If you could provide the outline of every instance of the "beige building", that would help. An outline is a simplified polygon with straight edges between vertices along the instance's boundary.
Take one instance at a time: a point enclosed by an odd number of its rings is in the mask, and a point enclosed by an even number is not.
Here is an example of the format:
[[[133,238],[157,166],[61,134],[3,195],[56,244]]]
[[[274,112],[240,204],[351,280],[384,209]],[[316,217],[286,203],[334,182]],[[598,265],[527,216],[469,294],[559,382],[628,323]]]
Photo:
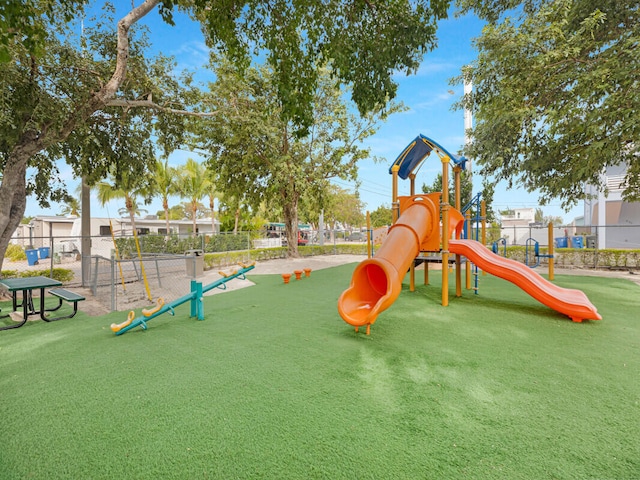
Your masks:
[[[66,254],[79,253],[81,242],[81,218],[74,216],[65,217],[59,216],[36,216],[27,224],[20,224],[11,239],[11,243],[18,244],[25,248],[53,247],[53,253]],[[109,256],[113,245],[111,230],[112,225],[114,236],[128,236],[133,234],[130,217],[113,219],[105,218],[91,218],[90,225],[90,234],[92,238],[92,254],[97,255]],[[159,219],[155,216],[147,216],[135,220],[138,235],[155,234],[166,234],[166,223],[164,219]],[[192,220],[185,219],[177,221],[172,219],[169,223],[170,233],[184,237],[192,235],[193,225]],[[213,229],[211,218],[196,219],[197,234],[212,235]],[[215,219],[215,233],[220,233],[220,222]]]

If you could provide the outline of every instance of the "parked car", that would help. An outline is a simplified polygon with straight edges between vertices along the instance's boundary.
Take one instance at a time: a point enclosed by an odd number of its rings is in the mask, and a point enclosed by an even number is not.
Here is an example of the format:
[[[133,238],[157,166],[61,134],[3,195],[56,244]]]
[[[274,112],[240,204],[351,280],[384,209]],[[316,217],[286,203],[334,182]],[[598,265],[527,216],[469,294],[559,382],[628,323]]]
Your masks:
[[[298,231],[298,246],[303,246],[308,244],[309,242],[308,233],[306,232]]]
[[[347,241],[355,241],[362,242],[366,241],[366,234],[363,232],[351,232],[346,238]]]

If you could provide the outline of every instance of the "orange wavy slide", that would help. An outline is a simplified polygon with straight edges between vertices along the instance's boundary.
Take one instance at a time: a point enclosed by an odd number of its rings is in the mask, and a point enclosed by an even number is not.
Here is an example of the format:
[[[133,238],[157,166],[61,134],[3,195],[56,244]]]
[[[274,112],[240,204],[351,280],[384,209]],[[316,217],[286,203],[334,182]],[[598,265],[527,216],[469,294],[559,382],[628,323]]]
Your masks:
[[[356,327],[367,326],[367,333],[379,314],[386,309],[397,299],[402,287],[402,282],[411,264],[420,251],[420,247],[423,242],[434,237],[439,244],[439,212],[432,195],[406,197],[406,206],[401,209],[403,213],[395,224],[391,226],[384,242],[374,257],[363,261],[356,268],[352,276],[350,287],[342,293],[338,301],[338,310],[342,318],[348,323]]]
[[[463,255],[483,270],[493,275],[513,283],[538,301],[555,310],[570,317],[575,322],[580,322],[587,319],[598,320],[602,318],[598,313],[596,308],[582,291],[574,289],[568,289],[560,287],[546,280],[529,267],[514,260],[502,257],[491,252],[481,243],[474,240],[449,240],[449,252]]]

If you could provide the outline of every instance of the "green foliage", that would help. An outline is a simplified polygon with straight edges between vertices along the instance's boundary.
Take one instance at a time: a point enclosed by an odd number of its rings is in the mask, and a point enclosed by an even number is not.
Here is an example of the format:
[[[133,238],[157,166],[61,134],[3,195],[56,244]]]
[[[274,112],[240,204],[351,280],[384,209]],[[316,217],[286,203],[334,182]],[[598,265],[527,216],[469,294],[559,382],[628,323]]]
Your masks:
[[[169,236],[168,241],[165,235],[159,235],[151,234],[149,235],[142,235],[138,237],[139,244],[141,253],[163,253],[183,255],[186,251],[195,249],[202,250],[202,239],[199,237],[190,236],[182,238],[176,235]],[[116,237],[115,241],[117,246],[118,252],[121,259],[129,259],[137,257],[137,250],[134,237]]]
[[[26,260],[26,254],[24,250],[21,246],[14,244],[9,244],[6,251],[5,256],[7,258],[11,261],[19,261]]]
[[[227,234],[213,235],[209,237],[209,241],[205,246],[205,252],[219,252],[239,250],[247,250],[251,248],[251,238],[249,234],[245,233],[241,233],[239,234]]]
[[[486,234],[487,236],[487,243],[490,244],[500,239],[501,233],[501,227],[499,223],[495,222],[490,222],[492,223],[487,222]]]
[[[389,206],[381,205],[374,212],[370,212],[370,216],[371,226],[374,228],[388,226],[392,224],[392,210]]]
[[[169,220],[180,220],[188,218],[188,214],[186,210],[187,206],[183,203],[169,207]],[[165,214],[164,210],[156,212],[159,219],[165,219]]]
[[[249,0],[237,7],[232,7],[226,2],[211,2],[204,0],[196,0],[195,4],[200,18],[204,21],[209,44],[217,46],[231,58],[237,66],[247,66],[254,52],[263,52],[273,77],[274,93],[280,107],[274,114],[284,122],[293,126],[296,136],[305,136],[315,122],[314,103],[317,88],[321,80],[317,67],[328,63],[335,77],[342,83],[352,85],[350,92],[353,100],[363,115],[378,109],[396,96],[397,85],[392,78],[392,72],[412,73],[417,70],[424,54],[436,45],[436,21],[446,18],[450,0],[411,1],[405,0],[392,0],[384,2],[320,2],[313,0],[300,0],[269,2],[258,0]]]
[[[460,197],[461,208],[463,208],[471,202],[474,197],[473,186],[473,178],[471,173],[467,169],[460,172],[460,184],[461,188]],[[483,178],[483,186],[481,200],[485,200],[486,212],[486,218],[487,222],[492,222],[495,216],[492,208],[492,204],[494,191],[494,185],[485,178]],[[422,184],[422,193],[437,193],[442,192],[442,174],[438,172],[432,185]],[[450,174],[449,196],[450,194],[449,203],[453,205],[455,197],[455,177]],[[472,218],[475,214],[475,208],[471,209]]]
[[[71,269],[57,268],[53,268],[53,270],[48,269],[40,270],[28,270],[24,271],[10,270],[2,270],[0,276],[3,278],[21,278],[41,276],[49,277],[50,273],[52,278],[63,283],[71,282],[74,278],[74,273]]]
[[[190,158],[188,158],[185,164],[178,169],[177,174],[177,190],[183,198],[188,200],[185,204],[185,210],[188,214],[188,218],[191,218],[193,223],[192,232],[196,232],[197,227],[196,221],[203,210],[204,206],[200,203],[210,190],[212,183],[205,166]]]
[[[604,249],[601,250],[595,249],[554,248],[554,264],[559,267],[596,268],[640,268],[640,250]],[[523,246],[507,246],[507,257],[522,263],[525,261],[525,251],[527,249]],[[540,247],[539,253],[543,255],[548,254],[548,247]],[[545,267],[548,263],[548,259],[542,257],[539,262]],[[499,254],[502,255],[504,249],[500,245]],[[492,241],[488,241],[489,246]]]
[[[365,217],[363,213],[364,205],[357,193],[353,193],[330,183],[322,195],[323,201],[318,203],[317,199],[309,200],[305,198],[305,203],[306,208],[310,213],[310,220],[315,221],[319,218],[320,213],[320,209],[324,210],[324,220],[326,224],[331,224],[335,225],[336,222],[346,225],[357,227],[364,225]]]
[[[183,237],[172,235],[168,236],[155,234],[142,235],[138,237],[139,244],[141,253],[146,254],[175,254],[182,255],[189,250],[203,250],[207,252],[225,252],[239,250],[247,250],[251,248],[251,240],[257,233],[253,234],[242,232],[238,234],[222,234],[203,237],[203,235]],[[137,251],[134,237],[115,237],[116,244],[121,259],[137,258]]]
[[[69,22],[76,16],[82,15],[87,0],[23,0],[19,1],[6,1],[0,2],[0,63],[9,62],[12,58],[13,46],[20,43],[31,55],[38,56],[44,53],[49,23],[58,21]]]
[[[446,18],[450,0],[391,0],[376,5],[369,2],[346,3],[302,0],[267,2],[260,0],[239,2],[196,0],[144,0],[127,15],[132,27],[115,31],[114,8],[106,3],[102,14],[89,20],[82,16],[84,0],[26,0],[0,4],[0,80],[5,94],[0,95],[0,164],[9,166],[0,185],[1,214],[11,220],[0,230],[0,238],[8,238],[24,213],[27,195],[33,193],[42,206],[70,198],[55,161],[64,158],[77,176],[84,176],[90,186],[121,170],[144,179],[153,170],[157,148],[165,156],[184,142],[185,122],[175,111],[199,113],[217,105],[203,105],[189,73],[176,79],[173,60],[160,55],[152,60],[145,53],[148,43],[144,28],[136,27],[136,22],[156,8],[163,20],[173,25],[173,10],[181,9],[201,22],[209,46],[233,59],[241,78],[254,55],[265,58],[273,80],[266,115],[279,119],[296,138],[305,137],[316,124],[317,94],[325,80],[319,73],[318,66],[330,66],[332,85],[352,85],[351,95],[361,115],[381,111],[396,94],[395,72],[415,73],[425,53],[436,45],[436,20]],[[352,145],[340,145],[341,152],[329,155],[334,160],[354,154]],[[234,95],[226,95],[223,100],[233,108],[238,107]],[[273,133],[264,138],[254,137],[250,140],[268,145]],[[340,135],[325,141],[326,145],[340,144]],[[27,183],[27,166],[38,168]],[[0,241],[0,265],[7,242]],[[285,147],[284,156],[291,155],[285,141],[274,144]],[[82,39],[76,22],[83,20]],[[285,211],[285,218],[294,215],[291,207]],[[260,89],[250,93],[260,98]],[[294,198],[301,194],[292,189]]]
[[[628,169],[624,185],[624,197],[628,200],[640,200],[640,141],[640,97],[637,86],[640,82],[640,70],[636,67],[640,62],[640,9],[637,1],[545,0],[516,1],[508,0],[461,0],[462,8],[473,10],[490,21],[476,42],[479,53],[469,72],[475,90],[460,104],[473,109],[476,122],[472,144],[465,153],[481,164],[483,174],[507,182],[508,187],[523,187],[530,191],[540,189],[543,204],[554,198],[560,198],[564,207],[570,207],[584,196],[584,183],[605,187],[600,176],[605,167],[626,164]]]
[[[356,179],[358,161],[369,156],[369,150],[360,146],[361,142],[375,132],[377,123],[400,108],[393,105],[360,119],[349,111],[337,82],[329,71],[323,70],[319,75],[313,98],[313,127],[307,136],[294,135],[295,125],[282,119],[280,114],[285,107],[279,99],[278,80],[272,71],[265,68],[248,69],[243,72],[227,62],[220,60],[215,70],[216,80],[205,100],[219,112],[214,119],[198,119],[194,127],[198,132],[198,143],[209,152],[208,168],[217,172],[219,184],[224,186],[224,194],[234,198],[234,205],[242,204],[257,209],[267,199],[269,203],[268,208],[282,211],[287,233],[290,252],[294,255],[297,250],[298,203],[315,204],[316,210],[324,208],[328,198],[329,178]]]

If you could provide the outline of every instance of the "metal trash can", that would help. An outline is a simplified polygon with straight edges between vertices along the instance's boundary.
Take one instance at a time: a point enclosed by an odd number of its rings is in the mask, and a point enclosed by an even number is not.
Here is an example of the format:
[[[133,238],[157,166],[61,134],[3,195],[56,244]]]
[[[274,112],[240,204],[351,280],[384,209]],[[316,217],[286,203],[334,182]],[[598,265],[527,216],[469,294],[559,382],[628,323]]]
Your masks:
[[[591,236],[586,236],[586,248],[591,249],[596,249],[597,247],[597,237],[594,235],[589,235]]]
[[[203,275],[204,267],[204,254],[203,250],[194,249],[192,250],[188,250],[185,252],[186,260],[186,272],[187,276],[192,278],[196,278]]]

